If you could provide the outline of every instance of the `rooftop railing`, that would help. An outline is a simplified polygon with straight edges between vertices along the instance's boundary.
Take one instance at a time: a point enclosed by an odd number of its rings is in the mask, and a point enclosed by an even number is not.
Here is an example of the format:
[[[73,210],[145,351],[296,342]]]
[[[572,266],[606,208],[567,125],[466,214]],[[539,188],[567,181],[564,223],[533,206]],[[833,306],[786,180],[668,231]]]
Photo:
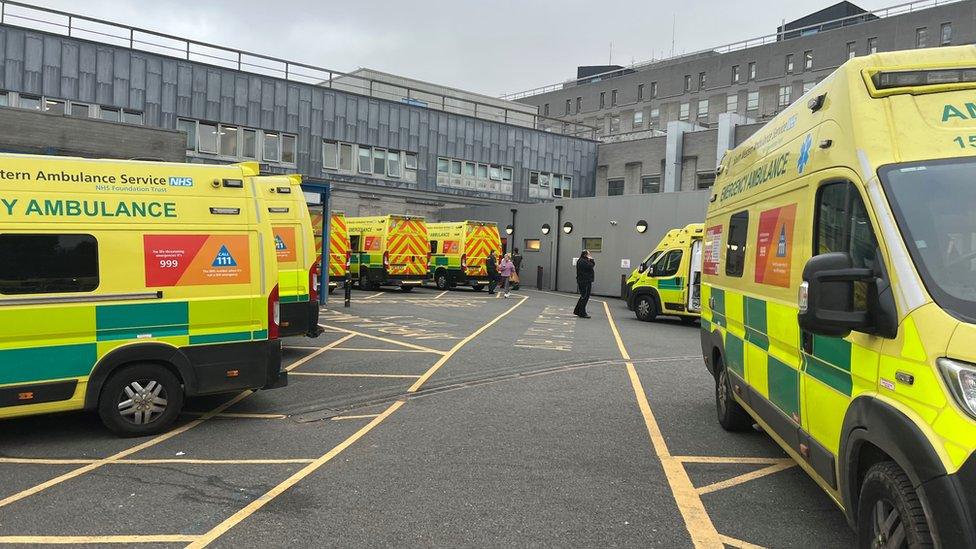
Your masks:
[[[775,33],[739,41],[707,49],[639,62],[602,73],[542,86],[523,91],[502,95],[501,99],[512,101],[528,97],[560,90],[574,86],[620,77],[653,65],[678,59],[698,56],[723,54],[809,35],[815,33],[869,21],[901,15],[935,7],[965,1],[963,0],[917,0],[798,28],[785,29],[781,28]]]
[[[329,88],[375,98],[576,137],[594,140],[596,128],[588,125],[551,118],[532,112],[524,106],[516,109],[477,101],[465,96],[419,89],[388,81],[335,70],[199,41],[68,12],[35,6],[21,2],[0,0],[0,24],[40,31],[197,62],[254,74]]]

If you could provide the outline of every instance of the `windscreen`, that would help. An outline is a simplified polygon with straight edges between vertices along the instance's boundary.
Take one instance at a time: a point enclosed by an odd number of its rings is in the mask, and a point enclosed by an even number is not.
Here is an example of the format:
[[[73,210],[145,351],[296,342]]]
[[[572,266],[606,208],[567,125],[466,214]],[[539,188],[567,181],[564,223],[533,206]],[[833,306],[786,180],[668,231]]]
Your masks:
[[[938,304],[952,314],[976,322],[976,212],[976,159],[954,159],[887,166],[879,172],[909,250],[929,292]]]

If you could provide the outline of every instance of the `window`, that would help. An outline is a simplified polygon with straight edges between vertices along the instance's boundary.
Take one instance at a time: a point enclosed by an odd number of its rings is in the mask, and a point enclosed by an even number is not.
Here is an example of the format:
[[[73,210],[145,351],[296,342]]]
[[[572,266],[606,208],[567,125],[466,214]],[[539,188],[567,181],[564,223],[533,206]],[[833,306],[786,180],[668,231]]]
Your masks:
[[[680,266],[683,253],[682,250],[670,250],[659,258],[652,268],[651,276],[656,277],[672,277],[678,273]]]
[[[617,104],[617,90],[611,90],[611,106],[616,106]]]
[[[700,74],[699,72],[698,89],[703,91],[706,87],[707,82],[706,79],[706,74],[705,72],[701,72]]]
[[[65,114],[65,102],[56,100],[48,99],[44,101],[44,111],[52,114],[56,114],[61,115]]]
[[[856,42],[847,42],[847,60],[853,59],[856,55]]]
[[[633,119],[633,127],[643,127],[643,110],[639,110],[634,112]]]
[[[690,92],[692,87],[692,79],[691,75],[686,75],[684,78],[684,91],[686,92]]]
[[[532,186],[538,186],[539,184],[540,174],[537,172],[530,172],[529,185]]]
[[[816,86],[816,82],[804,82],[802,87],[804,95]]]
[[[659,119],[659,108],[654,107],[650,111],[650,118],[649,125],[652,125],[656,123]]]
[[[748,78],[750,81],[756,79],[757,75],[756,63],[751,61],[748,65]]]
[[[778,104],[780,108],[787,107],[791,102],[791,95],[792,85],[785,85],[779,87],[779,95]]]
[[[367,147],[358,147],[358,171],[361,173],[371,173],[372,164],[371,155],[371,150]]]
[[[339,170],[352,171],[353,169],[353,148],[351,144],[341,144],[339,148]]]
[[[475,163],[465,162],[464,165],[464,177],[474,178],[476,174],[476,167]]]
[[[372,149],[373,167],[373,174],[381,176],[387,174],[386,157],[386,149]]]
[[[266,161],[278,162],[280,159],[280,138],[278,134],[274,133],[264,132],[264,136],[263,159]]]
[[[744,211],[732,215],[730,220],[726,250],[726,276],[740,277],[743,275],[746,256],[746,246],[748,227],[748,212]]]
[[[430,241],[429,240],[430,249],[430,253],[433,254],[437,254],[438,252],[438,241],[434,240]]]
[[[689,117],[689,103],[681,103],[679,107],[679,120],[687,121]]]
[[[549,174],[545,173],[540,173],[538,178],[539,182],[539,186],[543,188],[549,188]]]
[[[600,92],[599,101],[599,108],[601,109],[605,108],[605,99],[606,93],[604,92]]]
[[[86,104],[72,102],[70,106],[70,115],[74,117],[85,118],[89,117],[90,106]]]
[[[391,177],[397,178],[401,177],[401,166],[400,153],[396,151],[387,151],[387,175]]]
[[[564,176],[562,179],[562,186],[561,184],[562,193],[561,193],[564,198],[570,198],[573,196],[572,189],[572,177],[568,176]]]
[[[698,173],[696,183],[697,189],[701,190],[710,188],[715,184],[716,174],[713,172],[705,172],[703,173]]]
[[[602,237],[582,237],[582,248],[580,249],[586,250],[592,253],[602,253]]]
[[[5,258],[0,264],[0,294],[12,295],[87,292],[95,290],[99,284],[98,251],[97,241],[93,236],[85,234],[2,234],[0,238],[0,257]]]
[[[916,28],[916,48],[922,48],[926,47],[927,33],[927,27]]]
[[[0,92],[0,107],[10,106],[9,105],[9,100],[7,92]]]
[[[660,175],[655,176],[642,176],[641,181],[641,194],[655,194],[660,192]]]
[[[582,112],[582,98],[577,96],[576,101],[576,113],[578,113]]]
[[[571,113],[571,101],[570,99],[566,99],[565,104],[565,114],[568,115]],[[548,116],[548,104],[546,104],[546,112],[546,116]]]
[[[644,88],[644,84],[638,84],[637,89],[637,101],[642,101],[643,99]]]
[[[610,115],[610,127],[609,129],[610,133],[615,133],[619,132],[620,128],[620,115]]]
[[[877,37],[873,37],[867,39],[867,45],[868,53],[871,54],[877,53]]]
[[[323,145],[323,167],[329,169],[338,169],[338,143],[325,141]]]
[[[650,87],[651,85],[650,92],[650,97],[654,99],[657,95],[657,82],[651,82]]]
[[[698,101],[697,117],[699,118],[708,117],[708,99],[702,99]]]
[[[541,243],[540,239],[524,239],[523,251],[537,252],[541,250]]]
[[[844,252],[849,254],[852,260],[852,266],[856,268],[873,268],[876,258],[877,242],[863,202],[856,188],[848,181],[826,184],[819,189],[818,198],[814,248],[814,254],[820,254],[834,252]],[[867,283],[855,282],[854,305],[857,310],[865,310],[867,305]]]
[[[490,166],[489,172],[491,181],[492,180],[498,181],[501,180],[501,171],[500,167],[496,166]]]
[[[206,153],[217,154],[219,151],[218,128],[218,124],[200,122],[198,125],[198,151]]]
[[[451,160],[451,175],[462,175],[462,162],[458,160]]]
[[[545,103],[543,107],[543,115],[545,116],[549,116],[550,112],[548,103]],[[567,115],[568,113],[568,105],[567,107]]]
[[[513,169],[508,167],[503,167],[501,171],[502,180],[508,182],[513,182]]]
[[[18,106],[23,109],[34,110],[41,110],[41,101],[40,97],[36,97],[27,95],[20,94],[19,99]]]
[[[951,23],[944,23],[941,25],[940,34],[941,38],[940,43],[941,46],[946,46],[951,45],[952,31]]]
[[[737,112],[738,102],[738,94],[731,94],[726,97],[726,112],[733,113]]]
[[[759,91],[754,91],[752,92],[748,92],[747,97],[747,104],[746,111],[754,111],[758,110],[759,106]]]
[[[808,50],[804,52],[804,69],[809,70],[813,68],[813,54],[812,50]]]
[[[608,196],[618,196],[624,194],[624,179],[612,179],[608,181]]]
[[[257,159],[257,130],[249,129],[243,129],[242,150],[242,157],[250,159]],[[351,170],[351,158],[350,160],[350,168]]]
[[[285,134],[281,136],[281,163],[295,164],[297,160],[297,136]]]
[[[488,166],[484,164],[478,164],[477,169],[477,179],[488,180]]]
[[[182,131],[186,134],[185,149],[189,151],[197,151],[197,128],[196,121],[183,119],[178,119],[177,124],[177,130]]]
[[[144,116],[142,112],[137,111],[123,110],[122,115],[122,122],[129,124],[139,125],[143,125],[144,121]]]
[[[438,158],[437,168],[437,172],[446,174],[449,173],[449,160],[445,158]]]
[[[121,114],[120,109],[107,107],[99,107],[99,118],[103,120],[115,122],[119,122],[121,119]]]
[[[408,170],[418,170],[418,157],[416,153],[407,152],[405,155],[404,167]]]
[[[734,84],[739,83],[740,79],[740,70],[739,65],[733,65],[731,71],[731,83]]]
[[[787,54],[785,58],[785,71],[788,75],[794,71],[794,54]]]
[[[221,126],[219,135],[220,147],[220,154],[226,156],[232,156],[236,157],[238,152],[238,136],[239,132],[238,128],[231,126]]]

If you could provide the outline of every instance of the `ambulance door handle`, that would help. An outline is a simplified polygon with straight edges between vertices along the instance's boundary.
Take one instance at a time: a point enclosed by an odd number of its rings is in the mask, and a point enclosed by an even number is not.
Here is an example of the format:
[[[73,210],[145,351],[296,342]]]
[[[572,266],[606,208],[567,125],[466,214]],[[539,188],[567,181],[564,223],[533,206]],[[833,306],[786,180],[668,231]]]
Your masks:
[[[714,310],[715,306],[715,301],[714,297],[710,297],[709,300],[709,308],[713,310]]]

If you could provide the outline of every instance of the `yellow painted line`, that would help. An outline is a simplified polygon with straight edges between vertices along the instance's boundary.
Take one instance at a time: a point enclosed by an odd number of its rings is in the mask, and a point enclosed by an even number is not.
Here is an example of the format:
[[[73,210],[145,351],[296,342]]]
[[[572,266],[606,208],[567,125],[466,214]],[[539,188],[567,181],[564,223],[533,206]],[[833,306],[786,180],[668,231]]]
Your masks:
[[[326,328],[331,330],[354,335],[366,338],[384,342],[427,352],[434,354],[445,354],[445,351],[442,351],[431,348],[378,336],[334,326],[319,324],[320,327]]]
[[[725,544],[735,548],[744,549],[766,549],[765,547],[740,540],[729,536],[721,535],[721,541]]]
[[[304,376],[333,377],[354,377],[377,378],[397,378],[416,379],[422,377],[419,375],[391,374],[350,373],[331,373],[309,372],[296,372],[291,375]]]
[[[188,549],[197,549],[205,547],[216,540],[231,529],[252,515],[274,499],[323,466],[368,433],[403,405],[405,401],[397,401],[359,430],[334,448],[264,494],[205,534],[201,536],[188,545]]]
[[[536,293],[548,294],[569,299],[578,300],[579,298],[579,294],[556,292],[544,290],[539,290],[528,288],[524,288],[523,290]],[[590,301],[601,303],[607,303],[605,300],[591,297]]]
[[[380,349],[358,348],[336,348],[335,351],[364,352],[396,353],[415,353],[438,354],[444,354],[440,351],[428,350],[406,349]]]
[[[281,414],[243,413],[224,412],[213,417],[216,419],[248,419],[271,420],[287,419],[287,415]],[[180,415],[194,416],[199,417],[205,415],[207,412],[201,412],[183,411]]]
[[[361,300],[369,300],[386,294],[383,292],[379,292],[372,295],[366,297]]]
[[[416,392],[425,383],[457,352],[468,343],[506,316],[529,299],[527,296],[522,296],[520,301],[484,325],[474,332],[457,343],[451,350],[446,353],[408,389],[408,392]]]
[[[379,414],[367,414],[363,415],[358,415],[340,416],[336,416],[329,419],[333,421],[345,420],[360,419],[373,418],[378,417]]]
[[[51,487],[80,476],[108,464],[116,462],[133,454],[168,440],[193,428],[221,413],[253,393],[250,389],[240,393],[231,399],[200,418],[192,421],[168,432],[157,436],[151,439],[110,456],[78,468],[0,500],[0,508],[37,494]]]
[[[129,544],[152,543],[184,543],[196,541],[199,536],[187,535],[110,535],[106,536],[0,536],[0,544],[63,544],[67,545],[78,544]]]
[[[177,458],[164,458],[160,459],[122,459],[116,460],[111,464],[132,465],[175,464],[213,465],[254,465],[277,464],[295,464],[310,463],[314,459],[306,458],[266,459],[199,459]],[[97,463],[100,459],[52,458],[0,458],[0,464],[60,465],[88,464]]]
[[[283,351],[284,350],[317,350],[321,348],[322,347],[310,346],[282,346]]]
[[[785,459],[780,463],[774,464],[749,473],[744,474],[699,488],[698,487],[698,494],[703,495],[746,483],[796,466],[796,462],[791,459]]]
[[[444,291],[442,292],[433,298],[434,299],[438,299],[448,293],[448,291]]]
[[[83,459],[67,458],[63,459],[55,458],[30,458],[4,457],[0,459],[0,464],[25,464],[48,465],[79,465],[95,463],[99,459]]]
[[[355,334],[347,334],[347,335],[321,348],[317,351],[310,354],[292,363],[292,364],[285,368],[286,371],[290,372],[325,352],[336,347],[341,344],[355,337]]]
[[[608,304],[603,302],[604,308],[621,356],[626,361],[626,367],[638,405],[644,420],[654,451],[660,461],[680,513],[685,523],[688,532],[695,547],[723,548],[723,542],[704,506],[700,496],[693,485],[682,463],[671,455],[666,442],[650,406],[641,381],[618,331]]]
[[[767,464],[769,465],[781,463],[785,458],[746,457],[703,456],[676,456],[673,458],[683,463],[725,464]]]

